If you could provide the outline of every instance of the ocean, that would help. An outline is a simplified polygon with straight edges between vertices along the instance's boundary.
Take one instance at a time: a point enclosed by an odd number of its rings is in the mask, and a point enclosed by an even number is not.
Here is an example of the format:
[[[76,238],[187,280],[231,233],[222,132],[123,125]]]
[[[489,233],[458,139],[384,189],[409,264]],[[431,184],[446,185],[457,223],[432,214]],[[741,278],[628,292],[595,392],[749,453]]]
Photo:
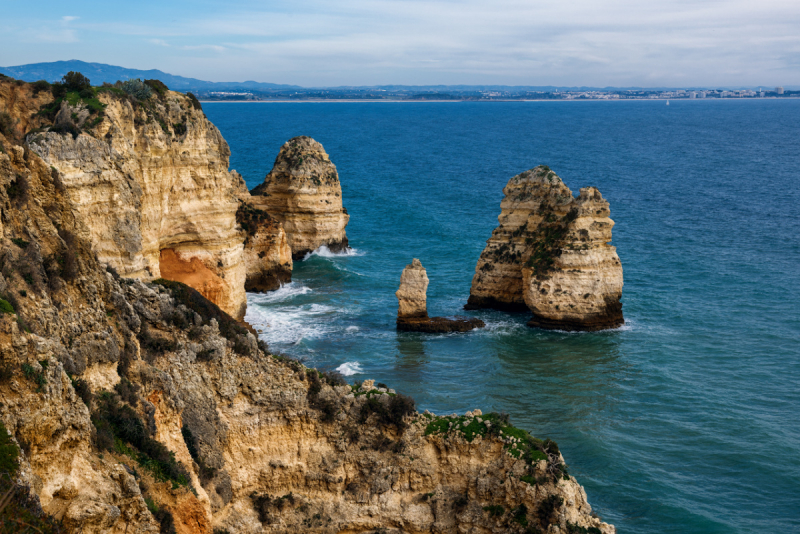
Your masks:
[[[253,188],[267,175],[282,144],[292,137],[306,134],[321,142],[339,171],[345,205],[351,217],[347,232],[353,250],[342,256],[322,250],[295,264],[293,282],[270,294],[248,294],[248,318],[273,350],[289,354],[323,370],[339,369],[351,383],[373,378],[415,398],[419,409],[442,414],[472,410],[507,412],[515,425],[558,442],[572,475],[582,484],[595,511],[621,533],[721,533],[800,532],[800,100],[675,100],[668,107],[661,101],[598,102],[416,103],[203,103],[204,110],[231,145],[231,164]],[[543,163],[550,166],[576,194],[581,187],[596,186],[610,203],[614,241],[624,269],[624,328],[596,333],[563,333],[527,328],[527,315],[491,311],[463,312],[478,257],[497,222],[503,187],[512,176]],[[412,258],[419,258],[429,273],[428,306],[430,315],[465,314],[482,318],[488,327],[466,334],[428,335],[395,331],[399,275]]]

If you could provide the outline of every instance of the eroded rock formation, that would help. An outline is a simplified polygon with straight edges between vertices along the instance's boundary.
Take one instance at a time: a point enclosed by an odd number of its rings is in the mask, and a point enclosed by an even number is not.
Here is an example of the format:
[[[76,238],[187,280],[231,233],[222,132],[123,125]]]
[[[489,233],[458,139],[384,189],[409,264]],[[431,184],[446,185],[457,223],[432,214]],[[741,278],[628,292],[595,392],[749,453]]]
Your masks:
[[[13,465],[18,492],[29,494],[71,534],[153,534],[173,527],[178,534],[313,532],[367,533],[386,528],[408,533],[521,532],[523,522],[545,531],[593,527],[607,534],[615,529],[593,516],[582,487],[566,471],[558,446],[515,429],[501,416],[473,411],[465,415],[444,417],[416,413],[412,400],[368,381],[357,387],[279,356],[274,356],[234,319],[187,285],[170,281],[126,278],[99,263],[83,209],[62,176],[33,151],[24,149],[16,140],[0,134],[0,419],[11,436],[12,447],[20,458]],[[8,491],[8,480],[0,476],[0,495]],[[166,251],[166,263],[185,260]],[[486,512],[503,506],[502,517]]]
[[[263,183],[252,190],[251,206],[267,212],[283,225],[294,260],[301,260],[309,253],[325,245],[332,252],[344,251],[348,245],[345,228],[350,218],[342,204],[342,193],[337,171],[321,144],[309,137],[301,136],[292,139],[283,145],[272,169]]]
[[[397,321],[397,330],[435,333],[456,332],[465,332],[477,328],[485,326],[484,322],[476,318],[457,317],[453,319],[441,317],[429,317],[427,311],[427,289],[429,281],[426,271],[419,259],[414,258],[411,264],[405,267],[401,276],[400,286],[396,294],[399,303]]]
[[[467,308],[492,308],[518,311],[529,309],[535,314],[529,325],[543,328],[573,330],[598,330],[623,325],[621,298],[622,286],[622,267],[615,248],[609,244],[613,222],[610,218],[609,205],[595,188],[582,188],[577,198],[555,173],[545,166],[540,166],[512,178],[505,187],[498,227],[494,231],[477,264]]]
[[[110,91],[98,93],[97,98],[104,108],[90,119],[86,105],[80,102],[74,107],[63,101],[55,116],[57,127],[71,129],[74,135],[43,132],[28,135],[29,146],[59,173],[60,179],[85,224],[85,237],[90,241],[101,262],[107,263],[124,276],[154,279],[180,273],[178,279],[190,282],[199,281],[198,289],[233,316],[243,318],[246,306],[242,237],[235,216],[239,204],[234,193],[235,178],[228,170],[229,147],[215,126],[208,121],[196,101],[182,94],[165,90],[143,101],[124,97]]]
[[[236,213],[237,221],[245,232],[244,251],[244,260],[246,267],[245,290],[260,292],[276,290],[283,284],[290,282],[293,266],[292,253],[282,224],[267,212],[254,206],[253,198],[248,191],[242,178],[238,176],[240,184],[238,189],[239,207]]]

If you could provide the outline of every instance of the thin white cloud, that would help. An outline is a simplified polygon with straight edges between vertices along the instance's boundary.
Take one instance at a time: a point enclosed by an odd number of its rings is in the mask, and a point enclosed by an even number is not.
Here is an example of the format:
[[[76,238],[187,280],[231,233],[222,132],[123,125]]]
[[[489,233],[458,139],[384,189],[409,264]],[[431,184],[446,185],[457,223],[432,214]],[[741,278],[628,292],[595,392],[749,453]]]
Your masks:
[[[61,20],[67,23],[78,19],[81,17],[73,16],[63,16]]]
[[[120,64],[119,51],[143,64],[178,74],[219,81],[251,79],[308,85],[345,85],[395,83],[495,83],[529,85],[692,85],[781,83],[800,84],[800,71],[796,68],[800,54],[800,11],[795,0],[662,0],[658,2],[619,0],[557,2],[538,0],[339,0],[295,0],[292,4],[239,0],[211,12],[214,7],[194,8],[177,17],[148,12],[131,19],[66,21],[80,29],[82,38],[105,50],[101,43],[119,44],[108,49],[106,62]],[[171,53],[148,58],[146,48],[138,56],[124,43],[141,38],[152,44],[172,49]],[[76,39],[76,34],[50,32],[50,41]]]

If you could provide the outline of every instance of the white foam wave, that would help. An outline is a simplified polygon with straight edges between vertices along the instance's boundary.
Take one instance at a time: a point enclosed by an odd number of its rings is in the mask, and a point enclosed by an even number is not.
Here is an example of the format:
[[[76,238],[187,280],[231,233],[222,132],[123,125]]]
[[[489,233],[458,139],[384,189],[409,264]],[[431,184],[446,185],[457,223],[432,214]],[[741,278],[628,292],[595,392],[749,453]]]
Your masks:
[[[296,282],[292,282],[283,285],[278,289],[273,291],[262,293],[248,293],[248,301],[257,304],[270,304],[282,302],[290,299],[296,296],[306,294],[312,292],[312,289]]]
[[[340,365],[335,370],[344,376],[350,376],[364,372],[359,362],[347,362]]]
[[[359,327],[355,326],[349,326],[344,330],[349,333],[354,333],[359,331]]]
[[[322,338],[336,331],[325,317],[339,311],[334,307],[316,304],[297,306],[261,306],[253,299],[248,307],[245,319],[259,331],[259,337],[265,340],[268,344],[285,345],[296,345],[305,340]]]
[[[338,252],[332,252],[327,245],[322,245],[317,249],[305,255],[303,259],[304,261],[314,256],[329,258],[355,256],[363,256],[364,252],[359,252],[358,249],[348,247],[344,251]]]

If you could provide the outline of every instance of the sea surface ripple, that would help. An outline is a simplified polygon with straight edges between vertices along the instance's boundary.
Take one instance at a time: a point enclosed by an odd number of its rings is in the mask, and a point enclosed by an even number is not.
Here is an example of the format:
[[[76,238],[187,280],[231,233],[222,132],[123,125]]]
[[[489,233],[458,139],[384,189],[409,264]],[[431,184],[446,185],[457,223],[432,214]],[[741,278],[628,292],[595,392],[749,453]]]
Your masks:
[[[419,407],[443,414],[476,408],[509,412],[513,422],[539,436],[555,439],[595,510],[622,533],[717,533],[800,532],[800,101],[713,101],[657,102],[369,103],[202,104],[231,146],[231,163],[253,188],[268,173],[281,145],[295,135],[309,135],[322,143],[340,172],[345,206],[352,217],[346,232],[357,253],[341,257],[322,251],[295,265],[294,282],[273,293],[249,296],[248,318],[272,347],[323,369],[339,369],[353,382],[372,377],[416,398]],[[515,174],[540,164],[550,165],[573,191],[592,184],[610,201],[616,246],[624,268],[624,328],[585,335],[527,329],[525,313],[469,312],[487,322],[486,329],[463,335],[426,335],[395,332],[396,292],[402,268],[419,257],[429,274],[429,311],[437,316],[461,313],[479,254],[497,222],[503,185]]]

